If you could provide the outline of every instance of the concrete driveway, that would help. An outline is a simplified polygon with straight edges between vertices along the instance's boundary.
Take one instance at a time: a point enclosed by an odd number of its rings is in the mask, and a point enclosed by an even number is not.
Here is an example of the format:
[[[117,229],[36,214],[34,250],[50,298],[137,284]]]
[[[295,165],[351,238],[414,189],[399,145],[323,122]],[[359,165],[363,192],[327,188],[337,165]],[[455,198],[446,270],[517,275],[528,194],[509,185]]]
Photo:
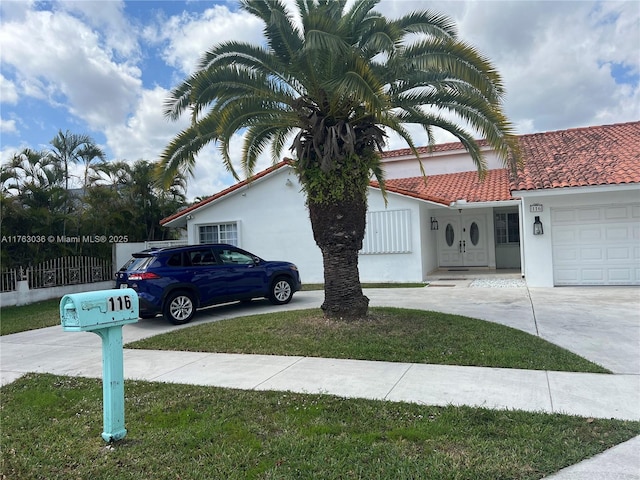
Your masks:
[[[433,282],[440,287],[428,287],[421,289],[376,289],[367,291],[372,306],[398,306],[458,314],[495,322],[516,328],[550,341],[609,369],[614,373],[640,375],[640,287],[578,287],[532,288],[523,287],[505,288],[473,287],[474,282],[467,279]]]
[[[463,315],[507,325],[540,337],[565,348],[619,374],[640,375],[640,287],[589,287],[529,288],[525,286],[512,288],[474,287],[474,281],[464,278],[431,283],[440,287],[368,289],[364,292],[370,299],[370,306],[389,306],[430,310]],[[160,317],[140,321],[123,328],[123,339],[125,343],[193,325],[252,314],[319,307],[323,300],[323,291],[303,291],[295,294],[291,303],[284,306],[272,306],[267,300],[257,300],[248,305],[222,305],[198,312],[190,324],[180,327],[173,326]],[[10,344],[66,344],[87,341],[86,336],[64,333],[59,326],[48,329],[12,335],[2,340],[4,353]],[[101,345],[97,336],[91,336],[97,348]]]

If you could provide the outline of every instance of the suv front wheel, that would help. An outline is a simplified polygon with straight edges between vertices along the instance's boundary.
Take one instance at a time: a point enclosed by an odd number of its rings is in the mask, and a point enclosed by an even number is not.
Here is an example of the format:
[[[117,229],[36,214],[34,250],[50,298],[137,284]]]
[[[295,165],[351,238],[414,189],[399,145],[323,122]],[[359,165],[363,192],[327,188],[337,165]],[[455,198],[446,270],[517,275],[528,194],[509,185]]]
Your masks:
[[[288,303],[291,299],[293,294],[293,289],[290,280],[284,277],[281,277],[276,279],[271,288],[269,299],[271,303],[276,305],[280,305]]]
[[[180,325],[188,323],[192,319],[195,312],[195,306],[192,294],[182,291],[170,293],[165,302],[163,312],[166,319],[171,323],[175,325]]]

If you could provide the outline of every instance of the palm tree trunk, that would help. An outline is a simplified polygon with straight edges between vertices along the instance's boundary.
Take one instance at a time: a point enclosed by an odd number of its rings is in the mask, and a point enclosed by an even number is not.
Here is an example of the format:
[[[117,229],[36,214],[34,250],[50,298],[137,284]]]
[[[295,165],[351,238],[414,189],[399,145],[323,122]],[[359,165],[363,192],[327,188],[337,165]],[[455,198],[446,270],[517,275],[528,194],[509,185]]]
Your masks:
[[[366,224],[366,199],[348,200],[333,204],[309,204],[310,217],[315,241],[321,250],[323,258],[325,286],[325,300],[321,307],[327,317],[335,319],[351,320],[364,318],[367,314],[369,299],[363,294],[358,271],[358,252],[361,248]]]

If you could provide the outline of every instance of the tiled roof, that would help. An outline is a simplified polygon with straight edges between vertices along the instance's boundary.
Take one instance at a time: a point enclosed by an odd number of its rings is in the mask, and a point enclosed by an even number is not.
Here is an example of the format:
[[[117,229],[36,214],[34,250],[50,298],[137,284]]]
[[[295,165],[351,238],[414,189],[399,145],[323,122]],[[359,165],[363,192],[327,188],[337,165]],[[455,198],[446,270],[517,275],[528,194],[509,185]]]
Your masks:
[[[464,150],[464,146],[459,142],[452,142],[448,143],[438,144],[430,147],[428,146],[416,147],[417,152],[421,155],[427,155],[432,153],[445,152],[459,150]],[[414,155],[410,148],[391,150],[382,152],[381,157],[384,158],[390,158],[408,156]],[[479,146],[483,147],[488,145],[487,140],[478,140],[477,142]]]
[[[519,171],[517,179],[513,183],[512,190],[531,190],[570,187],[623,184],[640,182],[640,122],[580,128],[567,130],[524,135],[520,137],[521,150],[525,163],[524,168]]]
[[[511,190],[532,190],[571,187],[640,183],[640,121],[620,124],[588,127],[557,131],[523,135],[519,137],[524,164],[514,181],[510,181],[507,169],[489,170],[483,182],[479,181],[477,171],[427,176],[386,180],[387,191],[446,205],[463,198],[468,202],[487,202],[512,200]],[[290,160],[285,160],[204,200],[160,221],[162,225],[204,206],[290,163]],[[463,150],[462,144],[454,142],[416,149],[422,156],[432,153]],[[383,158],[388,158],[412,155],[410,148],[383,152]],[[380,187],[376,182],[371,182],[372,187]],[[486,146],[486,141],[482,140],[478,144]]]
[[[504,169],[488,170],[483,182],[479,180],[478,173],[474,171],[448,174],[434,175],[407,178],[393,179],[386,180],[385,185],[387,191],[446,205],[457,200],[463,199],[469,202],[483,202],[504,201],[513,199],[510,193],[510,186],[508,170]],[[376,187],[380,186],[376,182],[372,182],[372,186]]]

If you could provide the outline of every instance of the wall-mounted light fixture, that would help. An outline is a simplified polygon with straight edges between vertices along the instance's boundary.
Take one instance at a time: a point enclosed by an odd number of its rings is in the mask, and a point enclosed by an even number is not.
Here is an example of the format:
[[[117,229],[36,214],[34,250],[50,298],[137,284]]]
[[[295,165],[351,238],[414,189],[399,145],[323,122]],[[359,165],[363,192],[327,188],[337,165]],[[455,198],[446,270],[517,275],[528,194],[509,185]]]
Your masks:
[[[289,187],[293,186],[293,182],[289,179],[287,179],[285,183],[286,186]]]
[[[543,225],[541,221],[539,216],[535,216],[535,220],[533,226],[533,234],[536,235],[542,235],[543,233]]]
[[[439,226],[438,227],[438,222],[435,217],[431,217],[430,222],[431,220],[431,230],[438,230]]]

